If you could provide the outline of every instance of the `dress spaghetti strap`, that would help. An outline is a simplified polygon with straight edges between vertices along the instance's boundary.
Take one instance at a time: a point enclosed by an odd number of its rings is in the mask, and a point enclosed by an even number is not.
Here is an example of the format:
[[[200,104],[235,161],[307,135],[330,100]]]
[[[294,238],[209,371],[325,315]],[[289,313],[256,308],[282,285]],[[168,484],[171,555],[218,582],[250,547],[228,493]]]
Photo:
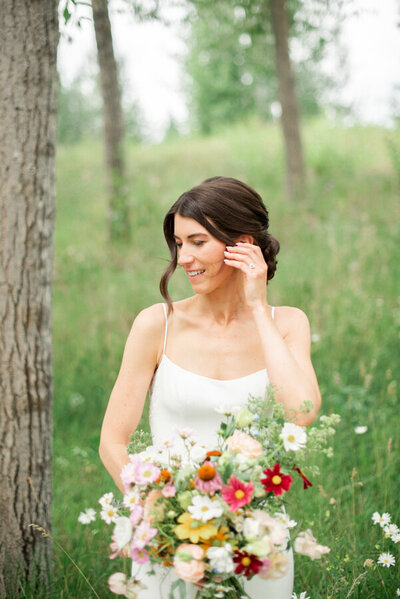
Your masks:
[[[165,355],[166,343],[167,339],[168,323],[168,315],[166,305],[164,302],[162,305],[164,313],[165,319],[165,327],[164,340],[163,351],[163,355]]]
[[[272,314],[272,319],[274,319],[275,306],[273,306],[272,309],[271,316]]]

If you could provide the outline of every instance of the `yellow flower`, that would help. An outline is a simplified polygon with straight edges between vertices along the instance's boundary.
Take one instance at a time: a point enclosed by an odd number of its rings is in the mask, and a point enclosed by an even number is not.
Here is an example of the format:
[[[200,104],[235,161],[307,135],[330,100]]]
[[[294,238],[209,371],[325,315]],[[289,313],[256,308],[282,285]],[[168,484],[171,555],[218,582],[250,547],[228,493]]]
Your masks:
[[[174,532],[180,540],[189,539],[194,544],[198,543],[199,539],[206,540],[212,536],[217,534],[218,530],[216,526],[212,524],[212,520],[204,523],[200,521],[193,519],[189,513],[185,512],[178,517],[179,525],[175,527]]]

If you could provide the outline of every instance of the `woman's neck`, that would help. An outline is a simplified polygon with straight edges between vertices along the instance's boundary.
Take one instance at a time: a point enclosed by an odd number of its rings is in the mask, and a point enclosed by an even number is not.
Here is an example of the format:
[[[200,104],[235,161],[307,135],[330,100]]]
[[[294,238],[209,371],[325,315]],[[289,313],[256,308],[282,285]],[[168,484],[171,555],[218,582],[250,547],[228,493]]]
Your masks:
[[[204,313],[210,315],[213,321],[220,326],[227,326],[233,320],[238,318],[240,314],[247,312],[248,308],[246,303],[242,279],[242,274],[239,272],[232,275],[224,284],[208,294],[200,294],[196,296],[196,306]]]

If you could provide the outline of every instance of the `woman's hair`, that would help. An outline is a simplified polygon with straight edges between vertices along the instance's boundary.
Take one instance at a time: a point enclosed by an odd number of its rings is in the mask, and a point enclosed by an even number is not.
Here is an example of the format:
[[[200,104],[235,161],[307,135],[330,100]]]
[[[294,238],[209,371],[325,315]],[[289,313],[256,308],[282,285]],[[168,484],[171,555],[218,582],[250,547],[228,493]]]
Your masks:
[[[260,195],[248,185],[236,179],[219,176],[207,179],[197,186],[182,194],[165,215],[163,230],[171,255],[171,261],[160,280],[160,291],[171,310],[172,304],[168,291],[168,283],[177,266],[177,249],[174,234],[174,214],[194,219],[216,238],[228,245],[234,245],[239,237],[244,234],[251,235],[254,240],[254,244],[260,247],[268,267],[268,280],[274,276],[277,264],[276,256],[280,247],[279,242],[273,236],[268,233],[269,219],[267,210]]]

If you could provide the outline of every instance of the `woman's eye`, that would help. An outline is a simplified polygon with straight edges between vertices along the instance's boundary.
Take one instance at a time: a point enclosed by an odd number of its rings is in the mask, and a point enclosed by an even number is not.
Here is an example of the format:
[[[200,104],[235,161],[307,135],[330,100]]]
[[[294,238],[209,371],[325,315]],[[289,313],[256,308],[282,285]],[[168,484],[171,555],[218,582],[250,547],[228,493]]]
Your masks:
[[[206,242],[202,241],[195,241],[192,243],[196,246],[200,246],[204,244]]]

